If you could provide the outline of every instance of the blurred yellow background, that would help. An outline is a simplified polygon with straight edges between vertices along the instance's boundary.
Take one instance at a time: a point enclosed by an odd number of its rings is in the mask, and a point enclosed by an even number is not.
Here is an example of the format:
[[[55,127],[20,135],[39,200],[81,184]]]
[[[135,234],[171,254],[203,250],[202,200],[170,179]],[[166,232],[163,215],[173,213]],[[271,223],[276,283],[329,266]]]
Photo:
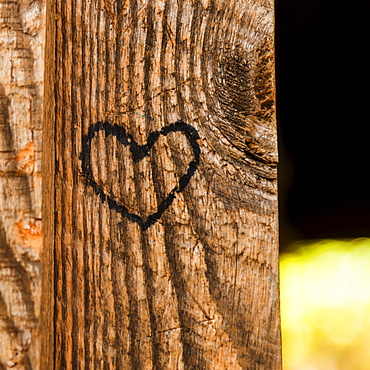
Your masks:
[[[283,370],[370,370],[370,239],[361,238],[353,240],[331,240],[301,241],[291,247],[292,252],[282,254],[280,269],[281,299],[282,333],[283,345]]]

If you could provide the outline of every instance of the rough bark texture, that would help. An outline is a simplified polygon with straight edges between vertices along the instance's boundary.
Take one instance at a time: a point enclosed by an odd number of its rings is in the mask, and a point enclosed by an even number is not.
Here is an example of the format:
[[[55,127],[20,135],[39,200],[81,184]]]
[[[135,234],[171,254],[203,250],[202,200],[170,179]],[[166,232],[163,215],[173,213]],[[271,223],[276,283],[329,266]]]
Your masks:
[[[278,284],[277,148],[274,97],[273,22],[273,0],[195,0],[191,1],[157,0],[67,0],[56,2],[55,16],[49,18],[55,24],[55,33],[48,37],[51,53],[46,55],[55,71],[55,85],[49,85],[48,103],[55,131],[55,184],[49,183],[49,199],[45,199],[48,215],[55,215],[54,245],[55,265],[48,264],[55,281],[55,312],[55,336],[54,351],[44,368],[72,369],[281,369]],[[46,154],[49,161],[54,153],[53,149]]]
[[[0,369],[37,369],[39,358],[39,322],[40,314],[42,237],[41,220],[41,143],[43,88],[43,59],[45,26],[44,15],[44,5],[42,1],[21,0],[0,0],[0,7]]]

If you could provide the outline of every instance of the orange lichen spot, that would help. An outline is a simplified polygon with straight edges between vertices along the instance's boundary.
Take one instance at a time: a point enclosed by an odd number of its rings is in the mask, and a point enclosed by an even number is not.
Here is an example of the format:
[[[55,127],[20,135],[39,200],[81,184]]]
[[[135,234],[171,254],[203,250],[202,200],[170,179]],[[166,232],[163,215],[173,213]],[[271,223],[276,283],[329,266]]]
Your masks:
[[[35,160],[35,146],[33,142],[28,142],[25,147],[18,152],[14,158],[11,158],[15,161],[18,162],[18,167],[21,172],[26,173],[32,173],[33,171]]]
[[[27,248],[30,248],[39,256],[42,250],[42,236],[43,238],[41,222],[40,220],[28,221],[25,222],[22,218],[18,222],[14,223],[14,229],[16,238],[21,241],[22,245]]]

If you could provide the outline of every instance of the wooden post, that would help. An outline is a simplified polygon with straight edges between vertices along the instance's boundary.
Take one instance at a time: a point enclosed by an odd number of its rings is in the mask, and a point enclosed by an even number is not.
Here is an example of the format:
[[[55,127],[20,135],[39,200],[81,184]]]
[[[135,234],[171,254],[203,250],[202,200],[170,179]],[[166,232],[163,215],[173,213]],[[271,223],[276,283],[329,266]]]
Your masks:
[[[43,3],[39,1],[0,0],[0,369],[37,369],[39,361],[40,339],[39,325],[40,313],[42,237],[41,216],[41,160],[43,97],[43,53],[45,28]]]
[[[203,0],[187,1],[127,0],[61,1],[47,0],[47,33],[45,51],[45,82],[43,136],[43,184],[44,251],[41,319],[42,347],[39,361],[41,369],[281,369],[278,282],[277,147],[275,112],[273,40],[273,0]],[[24,369],[39,367],[25,364]],[[35,348],[41,349],[35,338]]]

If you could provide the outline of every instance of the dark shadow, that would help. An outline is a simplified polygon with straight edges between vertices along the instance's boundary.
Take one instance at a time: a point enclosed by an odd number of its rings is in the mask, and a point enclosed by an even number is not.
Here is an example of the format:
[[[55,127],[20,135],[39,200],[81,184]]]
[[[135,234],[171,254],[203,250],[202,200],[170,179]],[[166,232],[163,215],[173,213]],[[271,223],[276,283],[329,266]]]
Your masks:
[[[368,15],[370,11],[370,1],[339,2],[332,0],[276,0],[276,52],[277,96],[280,160],[280,202],[281,248],[285,249],[291,240],[298,238],[349,238],[370,236],[370,196],[367,171],[370,154],[367,128],[369,121],[367,111],[369,96],[366,86],[369,86],[368,63],[364,47],[368,42]]]

